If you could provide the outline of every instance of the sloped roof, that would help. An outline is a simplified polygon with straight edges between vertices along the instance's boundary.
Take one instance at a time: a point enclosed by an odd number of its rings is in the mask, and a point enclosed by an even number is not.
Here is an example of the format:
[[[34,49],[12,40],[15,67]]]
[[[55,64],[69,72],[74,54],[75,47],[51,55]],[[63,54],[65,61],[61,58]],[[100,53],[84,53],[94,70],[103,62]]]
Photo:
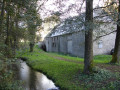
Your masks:
[[[85,30],[85,25],[84,27],[85,19],[85,13],[80,14],[79,16],[73,17],[66,19],[60,23],[60,24],[55,27],[49,35],[51,37],[52,37],[65,34],[71,33],[83,30]],[[105,11],[101,9],[100,11],[100,8],[98,12],[98,10],[94,10],[93,17],[94,15],[94,21],[99,22],[105,22],[103,23],[107,22],[111,22],[112,21],[112,17],[111,19],[109,15],[108,16],[106,12],[103,12]]]

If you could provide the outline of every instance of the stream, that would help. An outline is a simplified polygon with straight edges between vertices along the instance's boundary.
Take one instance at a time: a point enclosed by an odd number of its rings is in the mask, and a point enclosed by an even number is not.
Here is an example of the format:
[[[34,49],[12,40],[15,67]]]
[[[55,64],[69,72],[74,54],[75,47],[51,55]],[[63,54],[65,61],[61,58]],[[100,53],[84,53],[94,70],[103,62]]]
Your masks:
[[[53,81],[49,79],[43,74],[30,68],[25,62],[21,60],[19,65],[18,66],[18,72],[17,70],[18,75],[18,79],[23,81],[23,86],[25,89],[26,90],[59,90],[58,87],[56,87]]]

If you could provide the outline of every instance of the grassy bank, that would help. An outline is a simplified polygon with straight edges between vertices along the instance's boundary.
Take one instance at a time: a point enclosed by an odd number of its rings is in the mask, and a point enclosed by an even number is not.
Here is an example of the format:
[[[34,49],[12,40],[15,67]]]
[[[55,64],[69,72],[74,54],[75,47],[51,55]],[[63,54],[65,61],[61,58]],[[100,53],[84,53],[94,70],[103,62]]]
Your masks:
[[[37,48],[35,48],[34,52],[31,53],[27,51],[18,53],[18,57],[25,57],[29,59],[26,62],[34,69],[40,71],[44,73],[55,82],[55,84],[61,88],[61,90],[79,90],[92,88],[93,89],[116,89],[120,87],[117,87],[117,85],[119,82],[119,74],[110,72],[110,71],[98,68],[95,69],[99,72],[98,73],[90,75],[91,76],[85,75],[82,73],[83,69],[83,60],[82,58],[72,57],[66,55],[62,55],[54,53],[47,53]],[[110,61],[111,57],[110,55],[103,55],[99,56],[95,56],[94,59],[94,63],[102,65],[100,64],[108,63]]]

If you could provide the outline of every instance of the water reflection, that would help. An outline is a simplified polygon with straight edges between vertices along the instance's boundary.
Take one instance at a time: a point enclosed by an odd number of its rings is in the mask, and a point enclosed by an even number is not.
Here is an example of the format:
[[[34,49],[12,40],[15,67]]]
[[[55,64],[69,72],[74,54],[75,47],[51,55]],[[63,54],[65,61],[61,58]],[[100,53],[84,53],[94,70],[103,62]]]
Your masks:
[[[23,61],[22,60],[19,66],[19,79],[24,81],[24,86],[22,86],[26,89],[24,90],[47,90],[51,88],[56,88],[55,84],[44,75],[41,73],[33,70],[28,67],[30,66],[26,66],[28,65]]]

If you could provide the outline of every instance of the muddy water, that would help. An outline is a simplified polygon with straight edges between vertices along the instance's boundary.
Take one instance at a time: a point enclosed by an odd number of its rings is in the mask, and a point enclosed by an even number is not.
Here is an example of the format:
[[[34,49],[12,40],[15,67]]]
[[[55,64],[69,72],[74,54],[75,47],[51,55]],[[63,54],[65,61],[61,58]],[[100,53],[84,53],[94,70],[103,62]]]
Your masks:
[[[18,76],[19,80],[22,80],[23,81],[23,85],[25,86],[22,86],[26,89],[24,90],[58,90],[58,89],[55,85],[53,81],[48,79],[45,75],[39,72],[32,70],[24,61],[20,61],[20,65],[18,67],[19,71],[18,69]]]

